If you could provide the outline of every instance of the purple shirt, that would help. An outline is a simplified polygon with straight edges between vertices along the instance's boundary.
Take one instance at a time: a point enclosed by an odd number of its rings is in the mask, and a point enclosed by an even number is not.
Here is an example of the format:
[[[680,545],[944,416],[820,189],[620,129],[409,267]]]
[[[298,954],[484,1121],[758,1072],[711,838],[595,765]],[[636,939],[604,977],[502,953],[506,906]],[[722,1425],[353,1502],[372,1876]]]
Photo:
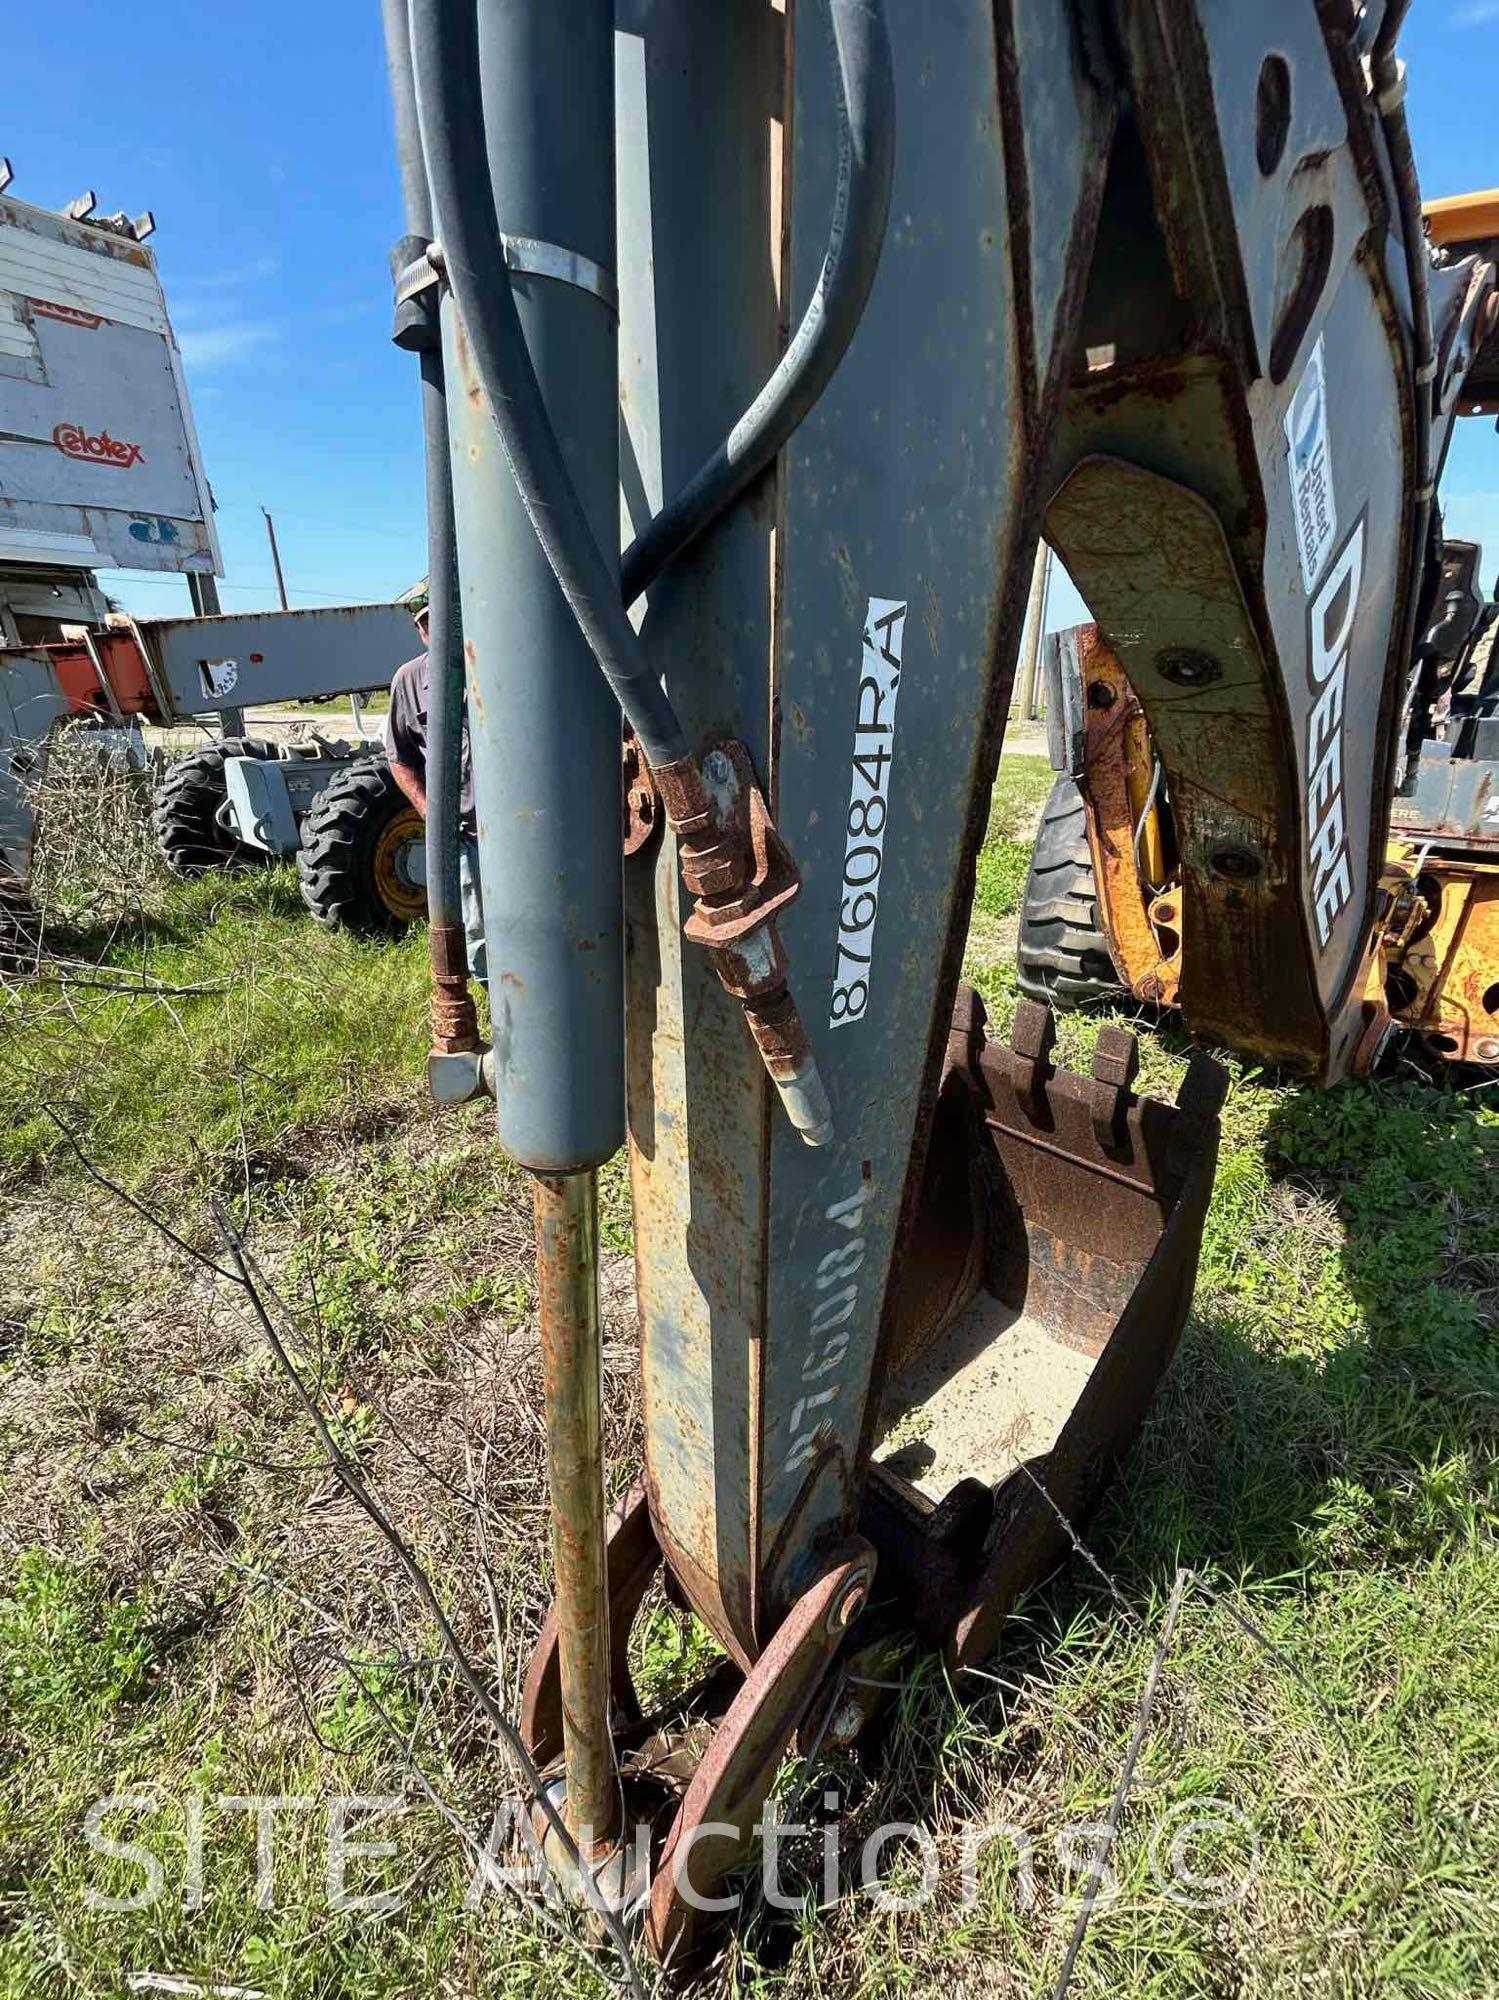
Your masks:
[[[429,655],[425,652],[399,667],[391,682],[389,711],[385,731],[385,748],[388,760],[418,770],[426,787],[429,687]],[[460,834],[471,839],[477,831],[468,727],[465,711],[462,733],[460,807]]]

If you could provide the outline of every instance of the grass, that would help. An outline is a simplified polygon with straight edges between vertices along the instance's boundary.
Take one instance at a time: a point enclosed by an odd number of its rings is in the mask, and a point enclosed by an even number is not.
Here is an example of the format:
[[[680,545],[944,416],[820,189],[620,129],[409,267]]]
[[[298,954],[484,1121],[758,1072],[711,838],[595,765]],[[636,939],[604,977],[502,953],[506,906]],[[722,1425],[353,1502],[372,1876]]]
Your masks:
[[[331,714],[344,715],[349,708],[349,696],[332,696],[327,701],[289,701],[267,705],[267,712],[293,719],[305,719],[316,724],[320,716],[325,724]],[[364,715],[382,717],[389,712],[389,689],[374,692],[365,697],[363,705]]]
[[[255,1252],[305,1331],[323,1409],[419,1550],[508,1707],[548,1593],[525,1189],[494,1151],[482,1109],[436,1118],[422,1102],[422,943],[362,944],[311,927],[285,870],[183,886],[140,880],[124,913],[93,889],[62,900],[68,954],[189,994],[11,991],[0,1027],[0,1568],[0,1997],[125,1994],[128,1974],[158,1973],[285,1996],[602,1995],[607,1968],[530,1906],[496,1894],[467,1909],[471,1859],[416,1784],[389,1726],[481,1838],[509,1782],[434,1655],[431,1631],[373,1534],[332,1488],[239,1300],[163,1246],[84,1172],[42,1107],[54,1105],[96,1164],[204,1243],[209,1193],[252,1220]],[[1039,1995],[1056,1979],[1087,1851],[1066,1851],[1066,1827],[1106,1815],[1171,1581],[1180,1563],[1211,1576],[1305,1678],[1268,1654],[1202,1592],[1188,1597],[1074,1994],[1469,1995],[1499,1992],[1499,1566],[1494,1547],[1499,1388],[1499,1120],[1494,1093],[1400,1063],[1384,1076],[1313,1095],[1236,1065],[1197,1292],[1182,1350],[1089,1538],[1109,1581],[1077,1561],[1019,1607],[990,1670],[954,1687],[933,1661],[911,1660],[878,1756],[835,1756],[821,1781],[837,1790],[845,1885],[869,1830],[892,1819],[918,1829],[885,1855],[886,1887],[913,1883],[922,1839],[936,1843],[942,1887],[924,1911],[876,1910],[856,1891],[815,1913],[822,1836],[791,1841],[782,1872],[804,1903],[745,1924],[714,1981],[736,1995]],[[1010,945],[1030,835],[1050,778],[1041,758],[1005,761],[982,862],[968,968],[1001,1028],[1014,1001]],[[612,1478],[623,1483],[639,1459],[624,1179],[605,1176],[607,1426]],[[330,1909],[324,1862],[328,1798],[405,1793],[407,1808],[358,1834],[401,1850],[350,1861],[352,1889],[407,1888],[387,1914]],[[1187,1849],[1199,1872],[1259,1862],[1238,1901],[1199,1911],[1165,1893],[1160,1857],[1186,1820],[1211,1817]],[[702,1630],[654,1599],[634,1635],[636,1668],[655,1690],[710,1656]],[[147,1910],[92,1909],[87,1893],[139,1888],[142,1866],[83,1837],[89,1806],[128,1793],[103,1830],[160,1856],[165,1893]],[[275,1903],[257,1907],[254,1819],[225,1796],[309,1793],[319,1805],[277,1814]],[[1169,1094],[1185,1069],[1185,1042],[1169,1028],[1143,1037],[1146,1085]],[[958,1894],[965,1827],[1012,1827],[981,1850],[970,1900]],[[203,1906],[193,1907],[190,1828],[203,1798]],[[1099,1022],[1066,1018],[1063,1052],[1085,1062]]]

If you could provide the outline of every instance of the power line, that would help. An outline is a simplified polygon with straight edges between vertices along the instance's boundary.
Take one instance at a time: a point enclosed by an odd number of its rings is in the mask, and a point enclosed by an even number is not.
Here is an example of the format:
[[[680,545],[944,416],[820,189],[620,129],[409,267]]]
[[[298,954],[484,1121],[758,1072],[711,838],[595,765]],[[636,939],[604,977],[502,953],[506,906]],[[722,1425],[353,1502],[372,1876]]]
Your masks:
[[[387,600],[368,597],[361,586],[305,586],[287,591],[289,596],[332,598],[339,601],[379,602]],[[272,580],[261,583],[220,581],[220,592],[252,593],[273,596],[276,589]],[[119,576],[157,583],[167,582],[178,573],[165,571],[120,569],[107,572],[111,576]]]
[[[409,532],[384,524],[377,524],[367,517],[351,517],[340,508],[336,515],[337,524],[359,529],[361,533],[375,535],[405,543],[421,542],[423,531],[419,525]],[[329,512],[315,516],[279,507],[275,511],[285,520],[326,528],[333,522],[334,516]],[[249,503],[228,502],[220,505],[217,510],[221,514],[251,513],[259,510]]]

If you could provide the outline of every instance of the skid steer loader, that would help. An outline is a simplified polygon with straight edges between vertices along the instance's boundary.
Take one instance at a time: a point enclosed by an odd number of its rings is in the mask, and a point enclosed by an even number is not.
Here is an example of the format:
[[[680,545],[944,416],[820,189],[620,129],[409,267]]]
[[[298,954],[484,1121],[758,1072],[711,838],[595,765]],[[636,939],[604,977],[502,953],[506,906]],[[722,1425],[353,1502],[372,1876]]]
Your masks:
[[[951,0],[725,0],[385,0],[407,231],[394,252],[397,342],[418,356],[427,436],[433,657],[427,876],[435,998],[430,1083],[444,1102],[492,1093],[498,1143],[533,1175],[556,1599],[531,1663],[520,1726],[548,1854],[616,1933],[624,1909],[675,1972],[701,1962],[787,1747],[856,1738],[891,1648],[921,1643],[969,1663],[993,1646],[1017,1594],[1060,1561],[1138,1428],[1186,1317],[1215,1157],[1223,1072],[1199,1055],[1174,1106],[1136,1094],[1133,1037],[1106,1027],[1087,1076],[1057,1065],[1046,1005],[1025,999],[1003,1035],[958,977],[1034,550],[1044,529],[1095,613],[1112,701],[1086,693],[1077,727],[1138,710],[1163,771],[1183,953],[1177,992],[1189,1022],[1328,1081],[1357,1064],[1388,1021],[1375,967],[1411,904],[1385,870],[1391,800],[1440,581],[1431,499],[1470,366],[1492,336],[1494,268],[1484,256],[1432,258],[1424,232],[1395,46],[1403,0]],[[645,1417],[644,1464],[607,1520],[601,1459],[596,1168],[629,1146]],[[627,1669],[629,1624],[657,1574],[721,1644],[728,1665],[674,1713],[643,1715]],[[457,745],[466,686],[485,894],[493,1046],[477,1036],[457,904]],[[620,712],[633,757],[621,800]]]

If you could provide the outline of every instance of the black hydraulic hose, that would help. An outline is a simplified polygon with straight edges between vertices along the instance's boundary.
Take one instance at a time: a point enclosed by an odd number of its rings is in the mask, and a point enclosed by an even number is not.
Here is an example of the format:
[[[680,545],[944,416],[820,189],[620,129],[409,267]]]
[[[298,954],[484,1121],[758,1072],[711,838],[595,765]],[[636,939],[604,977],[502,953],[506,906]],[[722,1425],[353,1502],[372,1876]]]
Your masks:
[[[428,528],[428,713],[425,846],[428,917],[445,969],[457,973],[455,958],[463,939],[460,884],[459,835],[464,675],[452,488],[443,364],[436,308],[434,304],[404,314],[400,344],[415,346],[420,359]],[[408,247],[426,244],[432,233],[432,207],[422,152],[412,65],[407,0],[381,0]]]
[[[408,231],[425,239],[431,236],[431,207],[422,152],[411,58],[407,0],[382,0],[382,17],[387,67],[394,119],[397,158],[402,190],[403,206]]]
[[[484,149],[475,10],[463,0],[411,0],[411,34],[424,146],[441,250],[512,472],[549,562],[650,763],[674,762],[688,751],[685,735],[624,611],[667,562],[728,507],[778,452],[828,384],[862,314],[876,270],[888,214],[894,157],[893,68],[882,0],[830,0],[840,87],[840,173],[832,229],[818,286],[781,363],[724,444],[627,552],[623,585],[615,585],[573,487],[537,385],[503,260],[494,253],[500,235]]]
[[[509,466],[538,539],[591,649],[652,766],[675,763],[690,753],[682,726],[625,612],[615,562],[602,553],[567,468],[536,378],[503,258],[487,158],[479,83],[479,51],[474,0],[411,0],[411,40],[422,136],[440,251]]]
[[[888,218],[895,157],[895,99],[892,56],[882,0],[829,0],[839,80],[839,172],[834,210],[822,268],[810,302],[778,366],[722,444],[626,550],[622,564],[622,598],[626,606],[633,604],[674,557],[731,505],[776,456],[827,387],[861,319],[878,266]]]
[[[1377,80],[1380,69],[1392,57],[1396,42],[1411,4],[1411,0],[1386,0],[1384,12],[1374,39],[1371,54],[1371,68]]]
[[[1433,440],[1438,365],[1429,288],[1430,259],[1425,233],[1418,177],[1404,104],[1404,72],[1392,49],[1410,0],[1392,0],[1376,40],[1372,69],[1374,91],[1394,178],[1413,323],[1415,500],[1407,597],[1401,637],[1401,659],[1408,668],[1412,663],[1435,495]]]

